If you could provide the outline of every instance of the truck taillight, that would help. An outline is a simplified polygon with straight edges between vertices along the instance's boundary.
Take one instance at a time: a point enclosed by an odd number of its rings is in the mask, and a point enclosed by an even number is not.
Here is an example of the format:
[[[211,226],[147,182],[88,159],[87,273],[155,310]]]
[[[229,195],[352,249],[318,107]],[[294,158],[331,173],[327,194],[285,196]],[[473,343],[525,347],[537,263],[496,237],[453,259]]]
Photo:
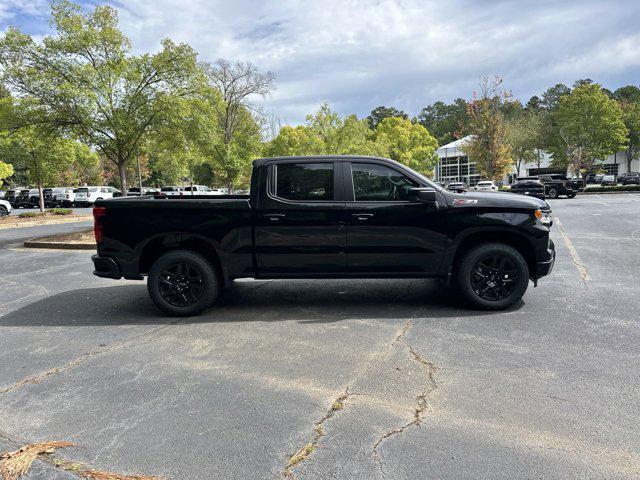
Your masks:
[[[104,237],[103,231],[103,227],[101,223],[102,219],[106,214],[106,207],[93,207],[94,227],[94,234],[97,245],[102,242]]]

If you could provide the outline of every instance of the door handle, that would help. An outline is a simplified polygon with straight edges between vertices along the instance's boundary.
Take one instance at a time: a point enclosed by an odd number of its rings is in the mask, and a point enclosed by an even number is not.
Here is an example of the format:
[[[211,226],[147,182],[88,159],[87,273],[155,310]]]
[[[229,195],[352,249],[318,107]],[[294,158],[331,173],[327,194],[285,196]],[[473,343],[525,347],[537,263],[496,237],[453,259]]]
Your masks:
[[[269,220],[274,221],[278,221],[286,216],[285,214],[279,214],[275,213],[273,214],[264,214],[263,217]]]
[[[356,219],[360,221],[365,221],[373,217],[375,215],[371,213],[356,213],[351,215]]]

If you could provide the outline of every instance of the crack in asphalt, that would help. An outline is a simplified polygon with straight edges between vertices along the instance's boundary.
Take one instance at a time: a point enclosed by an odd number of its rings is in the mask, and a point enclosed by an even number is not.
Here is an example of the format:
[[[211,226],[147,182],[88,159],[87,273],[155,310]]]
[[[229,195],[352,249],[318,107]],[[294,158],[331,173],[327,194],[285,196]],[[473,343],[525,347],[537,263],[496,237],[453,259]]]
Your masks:
[[[402,333],[396,338],[395,343],[402,341],[408,350],[413,360],[420,364],[427,374],[428,384],[426,388],[415,398],[416,407],[413,411],[413,419],[402,426],[394,428],[384,433],[374,444],[372,448],[372,455],[374,460],[378,466],[383,479],[386,478],[383,459],[379,451],[380,446],[391,437],[403,433],[407,429],[416,426],[420,426],[423,420],[423,415],[428,408],[428,398],[431,393],[439,387],[435,379],[436,365],[432,362],[428,361],[417,352],[414,347],[406,342],[406,334],[411,325],[408,321]]]
[[[167,324],[149,331],[143,331],[119,341],[109,346],[86,353],[60,366],[49,369],[32,376],[26,377],[6,387],[0,389],[0,394],[5,394],[17,390],[22,387],[29,384],[38,384],[50,377],[77,366],[81,364],[92,357],[108,353],[119,350],[123,348],[136,346],[138,344],[128,344],[142,335],[149,336],[159,332],[169,327],[180,323],[181,319],[167,323]]]
[[[336,413],[344,408],[344,404],[351,394],[349,391],[349,386],[347,386],[344,392],[333,401],[330,407],[320,420],[315,423],[313,439],[295,452],[289,459],[287,464],[283,470],[283,477],[289,479],[294,479],[293,468],[310,456],[317,446],[321,438],[325,436],[324,428],[323,426],[326,421],[334,417]]]

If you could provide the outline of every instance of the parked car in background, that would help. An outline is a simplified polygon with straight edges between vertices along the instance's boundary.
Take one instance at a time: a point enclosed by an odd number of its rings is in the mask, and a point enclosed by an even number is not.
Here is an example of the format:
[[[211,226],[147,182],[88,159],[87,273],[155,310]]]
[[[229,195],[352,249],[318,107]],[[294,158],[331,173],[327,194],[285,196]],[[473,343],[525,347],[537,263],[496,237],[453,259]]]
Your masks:
[[[30,194],[30,189],[23,189],[18,192],[18,194],[15,199],[14,208],[30,208],[30,202],[29,198]]]
[[[612,186],[617,184],[617,183],[615,175],[604,175],[601,184],[604,186]]]
[[[120,191],[113,187],[105,186],[91,186],[87,187],[81,187],[75,190],[74,206],[79,207],[87,207],[93,204],[97,200],[113,198],[115,196],[119,196]]]
[[[518,177],[515,181],[511,186],[510,191],[513,193],[525,195],[530,196],[541,199],[545,199],[545,188],[543,183],[536,177]]]
[[[179,196],[184,194],[184,187],[180,186],[165,186],[160,189],[160,195],[171,196]]]
[[[29,192],[29,196],[27,208],[35,208],[39,206],[39,191],[36,187],[35,189],[30,189]],[[43,196],[45,196],[45,193],[43,188]]]
[[[29,202],[31,208],[38,208],[40,201],[39,195],[39,191],[36,187],[36,189],[31,189],[29,195]],[[44,206],[47,207],[52,206],[53,202],[53,188],[43,188],[43,196]]]
[[[586,178],[585,181],[586,184],[600,184],[604,175],[591,172],[592,173],[588,173]]]
[[[156,193],[158,193],[159,190],[155,188],[149,187],[142,187],[142,195],[152,195]],[[140,196],[140,187],[132,187],[127,190],[127,196]]]
[[[199,185],[193,185],[191,186],[186,186],[183,190],[185,195],[220,195],[220,193],[215,192],[207,186]]]
[[[452,191],[458,192],[460,191],[464,191],[468,190],[468,188],[464,182],[451,182],[446,185],[447,190]]]
[[[630,172],[625,175],[625,176],[622,182],[622,185],[630,185],[634,184],[636,185],[640,185],[640,173],[636,172]]]
[[[7,216],[11,213],[12,208],[11,204],[7,201],[2,199],[0,199],[0,218]]]
[[[20,190],[19,188],[15,188],[13,189],[7,190],[5,194],[4,200],[8,201],[11,204],[12,208],[15,208],[18,194],[19,194]]]
[[[54,188],[54,201],[55,205],[66,207],[72,206],[75,199],[75,191],[78,190],[71,187],[61,187],[57,188]]]
[[[543,175],[537,175],[538,179],[542,182],[545,188],[545,195],[550,198],[554,199],[563,195],[569,198],[575,197],[577,192],[573,188],[573,187],[565,175],[559,174],[547,174]]]
[[[498,188],[493,181],[481,181],[477,183],[473,189],[477,191],[498,191]]]
[[[214,194],[221,195],[225,195],[229,194],[229,192],[227,188],[212,188],[211,190]]]

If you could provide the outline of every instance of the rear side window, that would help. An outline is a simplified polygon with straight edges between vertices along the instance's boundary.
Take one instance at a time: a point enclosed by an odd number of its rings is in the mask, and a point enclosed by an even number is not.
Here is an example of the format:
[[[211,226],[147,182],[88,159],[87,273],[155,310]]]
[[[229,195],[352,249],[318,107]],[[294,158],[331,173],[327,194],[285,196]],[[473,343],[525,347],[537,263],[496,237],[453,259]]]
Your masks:
[[[280,164],[276,166],[276,196],[284,199],[301,201],[334,200],[334,172],[333,163],[305,163],[303,164]]]
[[[401,201],[405,200],[410,189],[417,186],[417,183],[398,172],[390,168],[380,165],[374,164],[352,163],[351,167],[353,180],[355,201]]]

